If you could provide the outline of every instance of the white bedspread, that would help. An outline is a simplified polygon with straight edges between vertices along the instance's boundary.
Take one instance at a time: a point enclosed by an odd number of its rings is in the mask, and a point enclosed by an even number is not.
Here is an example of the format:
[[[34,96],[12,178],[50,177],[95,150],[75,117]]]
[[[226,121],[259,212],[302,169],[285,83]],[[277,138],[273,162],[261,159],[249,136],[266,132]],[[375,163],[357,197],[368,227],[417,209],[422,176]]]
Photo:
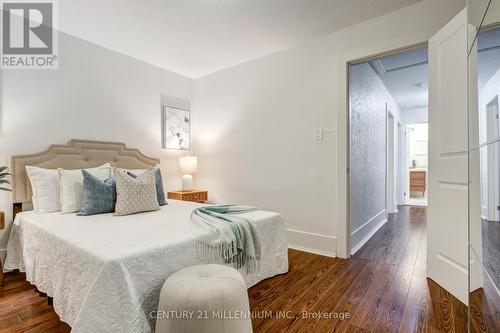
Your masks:
[[[201,264],[196,255],[195,239],[190,230],[188,222],[192,209],[203,205],[169,199],[169,204],[159,211],[119,217],[109,214],[90,216],[54,213],[39,215],[28,212],[18,214],[13,225],[7,249],[6,269],[19,269],[26,272],[26,279],[53,298],[54,308],[62,320],[68,323],[74,332],[153,332],[154,321],[149,314],[157,308],[160,289],[166,278],[174,272],[187,266]],[[280,215],[272,212],[256,211],[244,215],[254,221],[261,239],[262,249],[261,272],[254,274],[242,273],[249,287],[262,280],[288,271],[287,241],[284,224]]]

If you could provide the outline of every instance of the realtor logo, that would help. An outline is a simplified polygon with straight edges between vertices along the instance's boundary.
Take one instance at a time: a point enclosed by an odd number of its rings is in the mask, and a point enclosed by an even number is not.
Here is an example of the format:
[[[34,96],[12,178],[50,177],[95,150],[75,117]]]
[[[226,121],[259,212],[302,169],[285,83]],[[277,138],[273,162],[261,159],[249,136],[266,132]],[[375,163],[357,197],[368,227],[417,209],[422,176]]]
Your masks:
[[[6,1],[1,1],[2,17],[2,43],[1,65],[2,69],[57,69],[57,33],[55,25],[55,2],[51,0],[47,0],[39,1],[35,0],[30,2]]]

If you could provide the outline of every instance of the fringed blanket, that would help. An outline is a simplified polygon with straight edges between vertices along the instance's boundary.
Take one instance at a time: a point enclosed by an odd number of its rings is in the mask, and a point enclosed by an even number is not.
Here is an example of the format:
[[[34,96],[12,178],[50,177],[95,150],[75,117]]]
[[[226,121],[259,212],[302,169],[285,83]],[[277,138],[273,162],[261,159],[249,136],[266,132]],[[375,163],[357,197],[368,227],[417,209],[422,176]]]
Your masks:
[[[239,269],[245,267],[249,273],[258,271],[260,265],[261,247],[256,230],[251,221],[237,215],[239,214],[258,210],[254,207],[235,205],[220,205],[218,206],[207,206],[195,209],[191,215],[191,228],[198,239],[197,246],[197,253],[200,260],[206,263],[231,263],[235,268]]]

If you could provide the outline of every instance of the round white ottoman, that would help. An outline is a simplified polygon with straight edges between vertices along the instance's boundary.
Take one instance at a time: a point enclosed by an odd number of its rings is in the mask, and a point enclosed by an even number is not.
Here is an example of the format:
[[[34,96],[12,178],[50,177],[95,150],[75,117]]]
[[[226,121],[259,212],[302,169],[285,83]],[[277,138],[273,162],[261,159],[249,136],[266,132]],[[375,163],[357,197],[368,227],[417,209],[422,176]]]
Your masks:
[[[161,290],[156,323],[156,333],[252,333],[252,327],[246,285],[240,273],[233,268],[221,265],[198,265],[188,267],[173,274],[166,280]]]

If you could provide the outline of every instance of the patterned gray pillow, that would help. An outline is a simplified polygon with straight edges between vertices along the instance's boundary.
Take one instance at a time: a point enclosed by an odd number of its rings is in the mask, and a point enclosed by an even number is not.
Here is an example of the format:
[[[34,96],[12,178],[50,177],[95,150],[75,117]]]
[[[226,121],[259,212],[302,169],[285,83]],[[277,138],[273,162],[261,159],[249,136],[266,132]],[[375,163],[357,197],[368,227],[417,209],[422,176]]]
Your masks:
[[[159,168],[155,168],[155,182],[158,202],[160,206],[166,205],[168,204],[165,199],[165,197],[162,178],[161,174],[161,170]],[[127,174],[134,178],[138,177],[137,176],[136,173],[127,170]]]
[[[157,198],[155,182],[155,170],[153,169],[147,170],[136,178],[134,178],[123,172],[115,168],[114,172],[116,180],[117,199],[115,209],[115,215],[127,215],[142,212],[158,210],[160,209]]]

